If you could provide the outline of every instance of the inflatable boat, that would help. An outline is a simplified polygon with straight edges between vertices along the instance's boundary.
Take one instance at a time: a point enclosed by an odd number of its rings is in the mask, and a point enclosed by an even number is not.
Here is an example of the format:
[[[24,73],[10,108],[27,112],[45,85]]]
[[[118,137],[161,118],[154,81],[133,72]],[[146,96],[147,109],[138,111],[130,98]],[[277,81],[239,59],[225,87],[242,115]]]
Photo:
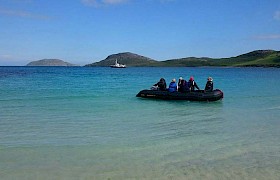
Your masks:
[[[221,90],[217,89],[214,90],[210,92],[206,92],[203,90],[199,90],[191,92],[184,93],[178,92],[172,92],[157,90],[142,90],[135,96],[138,97],[155,99],[176,100],[180,100],[199,101],[215,101],[219,100],[223,98],[223,93]]]

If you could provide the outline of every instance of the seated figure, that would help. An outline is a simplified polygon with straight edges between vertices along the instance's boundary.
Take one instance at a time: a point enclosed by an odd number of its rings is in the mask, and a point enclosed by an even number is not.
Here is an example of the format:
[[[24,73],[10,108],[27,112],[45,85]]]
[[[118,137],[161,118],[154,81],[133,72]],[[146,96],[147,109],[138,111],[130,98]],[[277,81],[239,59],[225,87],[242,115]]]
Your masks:
[[[178,90],[177,89],[176,79],[172,79],[172,80],[169,85],[168,91],[170,92],[174,92]]]
[[[213,78],[212,77],[208,77],[207,80],[207,82],[205,86],[205,92],[209,92],[213,91]]]

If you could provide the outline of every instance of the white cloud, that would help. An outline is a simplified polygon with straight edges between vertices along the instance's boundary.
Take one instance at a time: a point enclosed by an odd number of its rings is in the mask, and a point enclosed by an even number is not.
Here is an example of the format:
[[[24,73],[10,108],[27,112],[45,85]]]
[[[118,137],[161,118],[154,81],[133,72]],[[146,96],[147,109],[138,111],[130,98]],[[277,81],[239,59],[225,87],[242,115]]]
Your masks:
[[[280,20],[280,11],[276,11],[274,14],[273,18],[276,20]]]
[[[51,17],[37,14],[34,14],[29,12],[16,10],[6,9],[0,8],[0,14],[10,16],[14,16],[28,18],[38,19],[42,19],[46,20],[47,19],[51,19],[49,18]]]
[[[161,3],[166,3],[171,2],[176,0],[160,0]]]
[[[123,4],[130,1],[137,1],[135,0],[80,0],[84,5],[89,6],[98,7],[106,5],[112,5]],[[161,3],[167,3],[177,1],[175,0],[145,0],[148,1],[155,1]]]
[[[9,0],[16,3],[32,3],[33,0]]]
[[[130,0],[81,0],[82,3],[87,6],[92,6],[96,7],[104,5],[110,5],[121,4],[126,2]]]
[[[101,1],[105,4],[119,4],[127,2],[129,0],[103,0]]]
[[[261,35],[253,37],[253,39],[262,40],[267,40],[280,39],[280,34],[273,34],[269,35]]]
[[[11,55],[6,54],[2,54],[2,56],[0,53],[0,59],[5,59],[6,60],[13,59],[13,56]]]
[[[15,57],[15,56],[7,54],[0,54],[0,62],[15,62],[19,60]]]
[[[82,3],[87,6],[97,6],[98,4],[97,0],[81,0]]]
[[[25,59],[31,59],[29,58],[23,57],[23,55],[19,55],[7,54],[0,54],[0,66],[20,66],[25,65],[29,62],[26,60],[22,60]]]

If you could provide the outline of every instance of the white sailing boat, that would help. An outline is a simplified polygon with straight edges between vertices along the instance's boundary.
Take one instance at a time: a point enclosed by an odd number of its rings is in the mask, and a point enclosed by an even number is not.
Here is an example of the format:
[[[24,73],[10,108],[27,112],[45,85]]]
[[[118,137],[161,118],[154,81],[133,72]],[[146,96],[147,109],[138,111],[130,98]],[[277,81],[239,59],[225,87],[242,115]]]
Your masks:
[[[110,65],[110,67],[115,68],[126,68],[126,65],[122,64],[120,64],[117,62],[117,58],[114,65]]]

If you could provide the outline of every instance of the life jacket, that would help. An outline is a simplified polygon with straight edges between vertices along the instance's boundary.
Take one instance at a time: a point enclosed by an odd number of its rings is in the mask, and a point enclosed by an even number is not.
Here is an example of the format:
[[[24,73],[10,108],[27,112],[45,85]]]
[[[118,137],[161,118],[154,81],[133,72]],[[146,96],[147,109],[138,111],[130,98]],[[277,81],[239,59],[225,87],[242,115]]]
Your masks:
[[[181,92],[188,92],[189,90],[188,82],[185,80],[181,80],[180,85],[178,91]]]
[[[178,91],[181,92],[183,91],[183,87],[185,84],[185,80],[181,79],[183,80],[179,80],[178,87]]]
[[[184,82],[182,90],[184,92],[189,92],[190,90],[189,83],[188,82],[184,80]]]
[[[211,81],[207,81],[205,88],[205,91],[212,91],[213,89],[213,82]]]
[[[194,91],[195,82],[193,80],[189,80],[188,84],[188,88],[192,91]]]
[[[175,82],[171,82],[169,85],[168,91],[171,92],[177,91],[177,84]]]
[[[190,87],[194,86],[194,82],[192,81],[188,81],[188,83],[187,83],[189,88],[192,88]]]

